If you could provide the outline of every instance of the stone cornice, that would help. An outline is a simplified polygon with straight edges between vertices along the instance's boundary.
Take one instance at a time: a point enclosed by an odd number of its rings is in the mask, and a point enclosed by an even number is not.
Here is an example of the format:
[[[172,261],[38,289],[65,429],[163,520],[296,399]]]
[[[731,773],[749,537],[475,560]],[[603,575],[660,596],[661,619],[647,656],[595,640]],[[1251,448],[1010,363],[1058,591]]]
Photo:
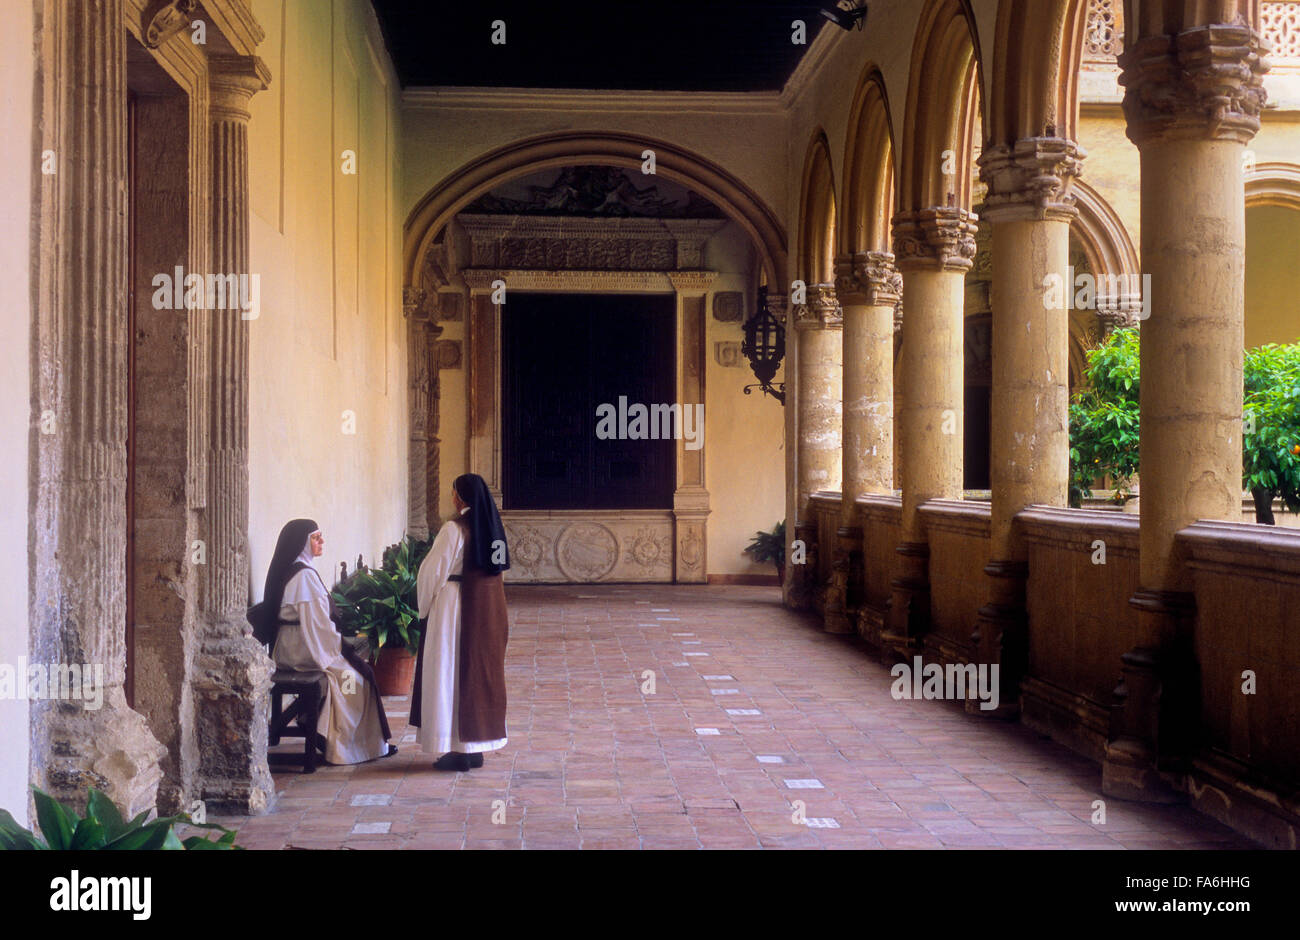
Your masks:
[[[402,107],[412,110],[522,110],[613,113],[658,113],[745,114],[764,116],[780,116],[785,113],[780,92],[710,92],[590,91],[567,89],[445,87],[415,87],[404,90],[401,97]]]
[[[796,329],[804,330],[815,329],[840,329],[843,323],[842,309],[833,284],[814,284],[808,286],[808,298],[805,304],[795,305],[794,312]]]
[[[711,271],[624,271],[536,270],[477,268],[468,268],[461,272],[467,287],[473,291],[487,291],[492,289],[492,282],[499,279],[506,282],[508,290],[538,290],[618,292],[649,292],[676,293],[680,282],[683,291],[700,293],[706,291],[717,274]]]
[[[1263,39],[1253,29],[1242,25],[1211,25],[1188,30],[1174,36],[1160,35],[1143,38],[1119,58],[1123,69],[1121,84],[1125,86],[1124,108],[1130,138],[1137,144],[1162,136],[1248,141],[1260,130],[1260,115],[1267,98],[1262,79],[1267,67],[1261,56]]]
[[[1001,144],[985,149],[979,159],[981,178],[988,187],[983,215],[992,222],[1020,220],[1047,220],[1069,222],[1078,215],[1070,189],[1073,179],[1081,175],[1084,152],[1074,141],[1052,137],[1020,139],[1012,146]]]
[[[915,212],[898,214],[893,221],[894,244],[898,267],[902,270],[915,269],[927,269],[964,272],[971,268],[976,252],[975,234],[977,230],[978,216],[967,210],[955,207],[930,207]]]
[[[902,278],[896,267],[894,254],[887,252],[867,251],[837,258],[835,267],[836,279],[836,291],[842,304],[897,307],[901,301],[903,285]]]

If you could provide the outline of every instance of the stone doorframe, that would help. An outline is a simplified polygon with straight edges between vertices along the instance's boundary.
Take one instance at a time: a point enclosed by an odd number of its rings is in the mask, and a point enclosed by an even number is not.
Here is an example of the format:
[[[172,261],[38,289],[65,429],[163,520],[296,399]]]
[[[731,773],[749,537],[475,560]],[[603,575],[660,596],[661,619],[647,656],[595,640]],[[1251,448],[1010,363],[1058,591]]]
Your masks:
[[[467,422],[469,467],[483,476],[496,499],[501,500],[501,307],[492,301],[493,282],[504,281],[508,291],[529,291],[674,294],[676,302],[676,391],[679,404],[704,402],[706,358],[706,297],[718,273],[711,271],[545,271],[478,268],[461,271],[469,292]],[[704,583],[707,579],[706,521],[710,511],[709,494],[705,484],[705,445],[695,450],[686,449],[684,441],[676,441],[676,464],[671,533],[672,546],[671,580],[677,583]],[[556,523],[549,526],[533,513],[526,514],[535,537],[558,545],[582,526],[598,525],[613,557],[601,576],[589,579],[640,580],[618,571],[617,556],[635,550],[607,513],[572,512],[544,514]],[[628,526],[656,528],[643,512],[627,512]],[[600,515],[605,524],[591,522]],[[542,530],[553,528],[549,538]],[[509,524],[511,513],[502,513]]]
[[[174,138],[185,181],[183,222],[172,235],[189,273],[249,274],[248,131],[250,98],[269,83],[269,72],[254,52],[264,36],[246,0],[74,0],[42,0],[37,12],[37,152],[54,151],[58,172],[47,177],[34,167],[36,266],[33,325],[33,413],[44,417],[32,431],[29,624],[32,662],[103,665],[104,705],[95,712],[72,703],[34,702],[31,712],[30,780],[65,801],[83,803],[90,784],[106,791],[125,813],[183,808],[202,798],[210,811],[261,812],[274,792],[265,754],[270,659],[245,632],[249,582],[247,557],[248,323],[230,309],[182,311],[177,333],[185,342],[174,376],[183,386],[183,537],[159,537],[150,554],[158,576],[186,598],[180,623],[163,622],[146,643],[149,659],[166,662],[132,710],[125,697],[126,502],[128,202],[126,117],[129,43],[136,63],[149,62],[188,102]],[[206,44],[191,42],[190,20],[205,19]]]

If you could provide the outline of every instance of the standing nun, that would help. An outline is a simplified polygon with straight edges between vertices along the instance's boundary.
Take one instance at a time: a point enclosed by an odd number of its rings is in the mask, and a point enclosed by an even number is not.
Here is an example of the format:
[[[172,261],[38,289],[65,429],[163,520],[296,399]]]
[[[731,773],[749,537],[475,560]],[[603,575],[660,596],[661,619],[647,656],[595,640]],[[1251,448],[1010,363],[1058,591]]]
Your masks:
[[[420,642],[409,723],[419,728],[418,743],[426,753],[441,755],[434,765],[436,769],[462,771],[483,765],[482,753],[502,748],[507,742],[505,664],[508,627],[502,572],[509,567],[504,528],[486,483],[478,474],[465,474],[454,480],[454,503],[459,515],[444,524],[418,570],[418,614],[427,619]]]
[[[387,743],[391,735],[372,669],[343,639],[334,624],[333,600],[311,561],[324,553],[324,538],[315,521],[296,518],[283,527],[267,575],[262,603],[256,607],[255,635],[261,642],[274,644],[272,656],[278,668],[300,671],[324,671],[328,679],[327,693],[321,707],[317,731],[323,742],[324,757],[330,764],[355,764],[395,754],[398,750]]]

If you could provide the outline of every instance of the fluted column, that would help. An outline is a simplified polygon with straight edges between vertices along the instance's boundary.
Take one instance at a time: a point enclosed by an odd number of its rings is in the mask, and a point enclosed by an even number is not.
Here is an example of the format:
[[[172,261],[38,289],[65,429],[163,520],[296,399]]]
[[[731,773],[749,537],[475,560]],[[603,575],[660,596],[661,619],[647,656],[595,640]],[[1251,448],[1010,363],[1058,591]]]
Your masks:
[[[32,781],[64,802],[84,804],[88,785],[104,790],[125,813],[135,814],[155,806],[164,749],[125,698],[126,473],[128,280],[126,86],[122,0],[50,0],[39,87],[46,117],[40,140],[57,155],[58,173],[39,182],[39,296],[33,340],[39,345],[33,411],[41,429],[33,438],[35,502],[32,532],[31,663],[51,667],[62,663],[102,671],[102,708],[88,708],[84,697],[31,701]]]
[[[200,783],[202,798],[212,807],[241,812],[263,812],[274,790],[265,756],[271,662],[250,633],[246,617],[250,580],[248,552],[248,350],[250,321],[240,309],[211,310],[211,383],[207,505],[205,512],[207,563],[204,598],[205,624],[195,675],[197,726],[201,754]],[[215,56],[210,59],[212,273],[250,278],[249,231],[248,131],[250,98],[269,83],[270,73],[256,56]]]
[[[796,609],[806,609],[811,605],[814,591],[821,587],[816,582],[815,551],[833,550],[833,546],[817,546],[816,524],[809,511],[809,499],[814,492],[839,488],[841,467],[841,419],[842,319],[841,310],[832,284],[815,284],[808,287],[807,303],[795,307],[793,312],[798,338],[797,402],[798,416],[797,494],[798,518],[795,535],[810,547],[808,564],[796,567],[795,575],[801,579],[793,599]]]
[[[858,522],[856,498],[865,493],[890,493],[893,489],[893,363],[895,311],[901,299],[902,281],[891,253],[871,251],[838,258],[836,265],[836,288],[843,310],[842,514],[833,568],[835,596],[828,596],[824,623],[828,632],[847,633],[855,629],[862,582],[862,529]]]
[[[1032,503],[1064,507],[1068,500],[1069,431],[1068,422],[1068,307],[1069,224],[1077,214],[1069,188],[1081,168],[1079,148],[1071,141],[1045,137],[986,148],[980,159],[982,176],[989,188],[983,218],[992,225],[992,345],[993,351],[990,563],[986,566],[988,601],[981,609],[972,642],[979,663],[999,664],[1000,706],[991,712],[980,710],[978,700],[968,700],[969,709],[985,716],[1014,717],[1018,712],[1018,684],[1027,669],[1028,633],[1025,592],[1028,577],[1027,548],[1012,526],[1016,514]]]
[[[897,263],[903,276],[906,311],[901,357],[901,379],[906,392],[900,412],[902,513],[897,568],[891,582],[890,609],[882,639],[887,647],[906,657],[918,649],[929,620],[928,546],[918,509],[930,498],[961,498],[963,490],[963,436],[964,276],[975,256],[976,215],[956,207],[933,207],[895,217],[894,232]]]
[[[1150,316],[1142,325],[1140,588],[1130,602],[1140,611],[1137,645],[1123,656],[1123,676],[1103,770],[1103,789],[1112,795],[1155,800],[1174,799],[1158,770],[1178,768],[1196,718],[1193,690],[1195,664],[1191,641],[1194,604],[1188,572],[1176,548],[1175,533],[1198,519],[1239,520],[1242,479],[1242,371],[1244,332],[1244,192],[1241,180],[1242,150],[1259,129],[1264,97],[1260,35],[1243,25],[1204,25],[1169,35],[1143,35],[1121,58],[1128,134],[1141,152],[1142,264],[1150,279]]]

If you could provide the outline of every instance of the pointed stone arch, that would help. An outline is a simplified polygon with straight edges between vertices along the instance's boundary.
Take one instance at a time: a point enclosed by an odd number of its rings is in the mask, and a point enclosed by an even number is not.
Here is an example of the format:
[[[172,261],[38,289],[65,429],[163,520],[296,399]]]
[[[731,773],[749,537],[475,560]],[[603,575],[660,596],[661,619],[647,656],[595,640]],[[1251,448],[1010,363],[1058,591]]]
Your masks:
[[[982,116],[982,70],[973,16],[967,0],[928,0],[919,22],[911,59],[900,166],[898,208],[903,213],[952,204],[970,210],[973,172],[972,153],[975,129]],[[953,151],[956,174],[945,175],[944,152]]]
[[[888,251],[891,243],[891,223],[895,200],[895,149],[892,122],[884,80],[878,68],[873,63],[865,69],[850,113],[849,130],[844,162],[840,218],[837,224],[837,237],[841,254],[851,254],[866,251]]]
[[[986,138],[989,143],[1013,146],[1018,140],[1043,137],[1077,140],[1078,112],[1078,82],[1087,18],[1088,0],[1002,0],[998,9],[993,81]]]
[[[824,284],[833,282],[837,213],[834,180],[829,148],[825,133],[819,129],[812,137],[804,163],[801,190],[798,241],[798,276],[811,284]]]

